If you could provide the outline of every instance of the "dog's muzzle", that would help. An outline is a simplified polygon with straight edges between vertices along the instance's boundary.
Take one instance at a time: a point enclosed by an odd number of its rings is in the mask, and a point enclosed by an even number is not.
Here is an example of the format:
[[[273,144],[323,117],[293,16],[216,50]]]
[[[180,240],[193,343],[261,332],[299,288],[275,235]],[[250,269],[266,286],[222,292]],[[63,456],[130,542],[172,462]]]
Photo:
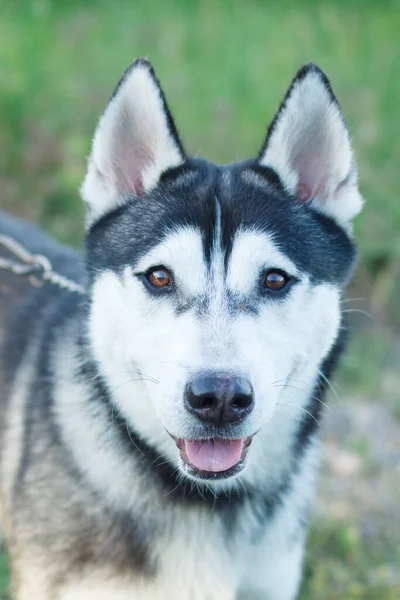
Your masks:
[[[204,438],[201,434],[192,439],[175,439],[185,469],[190,475],[203,479],[219,479],[229,477],[239,472],[243,467],[247,449],[251,442],[252,437],[244,438],[237,437],[231,433],[243,422],[253,409],[254,403],[254,398],[252,385],[246,378],[237,376],[231,373],[211,372],[202,372],[190,380],[186,387],[184,401],[186,410],[194,416],[199,425],[204,427]],[[211,428],[213,433],[208,436],[207,431]]]

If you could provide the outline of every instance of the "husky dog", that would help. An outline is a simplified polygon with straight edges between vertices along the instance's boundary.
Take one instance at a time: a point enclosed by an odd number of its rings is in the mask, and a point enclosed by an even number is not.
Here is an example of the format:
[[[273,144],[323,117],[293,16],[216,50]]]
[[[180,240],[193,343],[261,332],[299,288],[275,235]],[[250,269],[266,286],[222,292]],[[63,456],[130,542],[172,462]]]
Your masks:
[[[1,273],[1,513],[15,600],[294,600],[299,587],[308,511],[312,499],[319,454],[318,428],[324,392],[342,347],[341,297],[354,263],[355,251],[351,236],[351,220],[362,207],[348,130],[327,78],[313,63],[297,72],[256,158],[223,166],[186,155],[158,81],[149,62],[139,58],[122,76],[99,122],[81,192],[87,209],[84,258],[48,239],[32,227],[4,215],[0,217],[0,230],[48,257],[57,272],[83,285],[82,295],[47,284],[37,288],[11,274]]]

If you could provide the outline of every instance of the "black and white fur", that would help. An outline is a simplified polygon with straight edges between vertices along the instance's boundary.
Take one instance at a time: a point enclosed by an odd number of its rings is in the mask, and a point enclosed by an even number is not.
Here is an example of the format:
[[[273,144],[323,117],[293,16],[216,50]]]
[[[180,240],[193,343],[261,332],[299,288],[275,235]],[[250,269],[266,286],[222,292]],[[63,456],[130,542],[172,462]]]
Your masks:
[[[3,304],[0,414],[1,454],[1,513],[11,564],[15,600],[294,600],[299,587],[308,510],[312,499],[319,454],[318,427],[324,390],[342,348],[341,296],[355,261],[350,222],[362,207],[348,131],[326,76],[312,63],[299,70],[267,134],[258,158],[222,166],[186,156],[152,66],[140,58],[125,71],[97,127],[82,193],[88,211],[84,259],[50,241],[35,230],[0,215],[0,230],[24,241],[32,250],[46,253],[58,271],[84,283],[87,292],[82,296],[48,287],[37,289],[25,286],[18,305],[13,295],[13,276],[0,280],[0,300]],[[242,376],[252,383],[255,407],[241,422],[221,428],[198,421],[187,409],[183,400],[187,383],[199,373],[213,371]],[[253,438],[242,470],[224,478],[199,478],[188,470],[173,439]],[[163,264],[173,275],[173,286],[164,294],[151,290],[142,277],[146,272]],[[287,273],[291,281],[282,293],[268,293],[261,282],[270,268]]]

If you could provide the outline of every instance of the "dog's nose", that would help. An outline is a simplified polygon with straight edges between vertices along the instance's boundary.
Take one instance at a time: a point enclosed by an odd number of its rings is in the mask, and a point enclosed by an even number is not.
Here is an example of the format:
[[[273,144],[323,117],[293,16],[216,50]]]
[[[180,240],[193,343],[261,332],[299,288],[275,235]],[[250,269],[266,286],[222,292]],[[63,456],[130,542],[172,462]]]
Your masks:
[[[187,384],[185,396],[186,408],[193,414],[202,420],[213,424],[219,426],[240,421],[252,410],[254,403],[253,394],[253,390],[250,382],[244,378],[234,376],[230,374],[212,373],[207,374],[201,374],[194,378]]]

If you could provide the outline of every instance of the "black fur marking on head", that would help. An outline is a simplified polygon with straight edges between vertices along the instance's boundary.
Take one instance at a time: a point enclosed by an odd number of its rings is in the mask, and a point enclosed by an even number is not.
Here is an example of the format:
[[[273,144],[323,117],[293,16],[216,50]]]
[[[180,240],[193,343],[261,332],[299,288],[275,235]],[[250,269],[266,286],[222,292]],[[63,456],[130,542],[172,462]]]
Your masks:
[[[267,183],[271,185],[277,189],[281,189],[282,192],[285,192],[285,189],[280,178],[278,174],[275,170],[268,166],[263,165],[256,163],[257,164],[252,164],[249,168],[250,171],[257,174],[260,177],[264,179]]]
[[[315,211],[308,205],[299,203],[286,193],[271,170],[264,168],[265,186],[251,183],[251,178],[243,177],[243,172],[260,172],[258,164],[254,161],[219,167],[199,159],[188,159],[178,173],[191,172],[190,177],[174,178],[172,173],[152,191],[139,198],[134,198],[123,206],[104,216],[91,227],[86,238],[86,257],[90,278],[105,269],[110,269],[120,272],[127,266],[134,267],[138,260],[163,240],[170,233],[188,225],[196,229],[202,234],[205,260],[209,263],[212,256],[217,216],[216,198],[221,210],[221,236],[222,250],[227,265],[237,231],[246,229],[271,234],[278,247],[301,271],[309,275],[312,283],[328,282],[340,286],[344,285],[352,271],[355,255],[354,245],[346,232],[332,219]]]

